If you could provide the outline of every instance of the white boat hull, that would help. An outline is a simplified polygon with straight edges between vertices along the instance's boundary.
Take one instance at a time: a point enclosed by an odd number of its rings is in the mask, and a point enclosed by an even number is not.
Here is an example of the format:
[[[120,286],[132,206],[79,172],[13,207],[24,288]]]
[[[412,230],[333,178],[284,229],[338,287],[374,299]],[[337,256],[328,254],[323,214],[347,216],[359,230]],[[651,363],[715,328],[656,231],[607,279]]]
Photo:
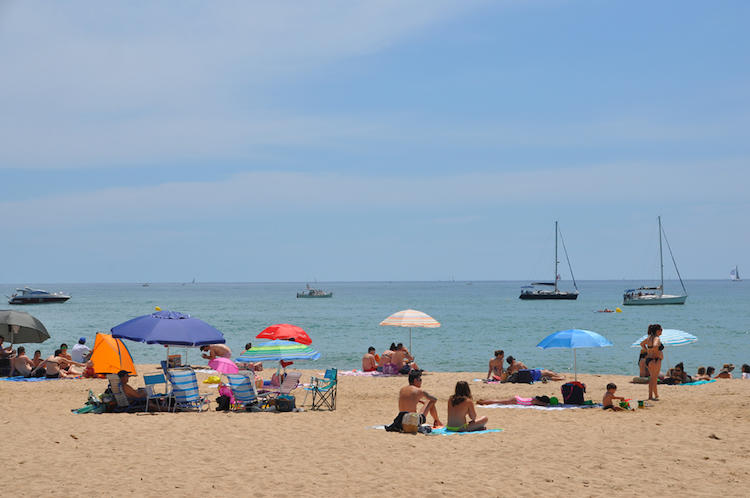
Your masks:
[[[623,301],[623,305],[681,305],[685,303],[687,295],[648,295],[642,296],[624,297]]]

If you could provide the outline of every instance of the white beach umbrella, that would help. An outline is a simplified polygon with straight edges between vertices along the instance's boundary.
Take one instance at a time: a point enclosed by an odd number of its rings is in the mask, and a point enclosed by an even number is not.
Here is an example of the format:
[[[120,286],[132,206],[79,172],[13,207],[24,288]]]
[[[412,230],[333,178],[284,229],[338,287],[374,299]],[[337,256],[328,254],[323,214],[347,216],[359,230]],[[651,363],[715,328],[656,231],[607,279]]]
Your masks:
[[[675,329],[663,329],[662,333],[659,337],[662,344],[670,346],[678,346],[690,344],[697,342],[698,338],[695,336],[687,332]],[[632,344],[631,347],[640,347],[640,343],[646,339],[649,335],[644,335]],[[663,357],[666,363],[666,353]]]
[[[411,330],[413,327],[430,328],[436,328],[442,325],[436,320],[429,315],[420,311],[410,309],[406,309],[393,314],[388,317],[379,324],[382,326],[391,326],[408,327],[410,332],[409,349],[412,353],[412,334]]]

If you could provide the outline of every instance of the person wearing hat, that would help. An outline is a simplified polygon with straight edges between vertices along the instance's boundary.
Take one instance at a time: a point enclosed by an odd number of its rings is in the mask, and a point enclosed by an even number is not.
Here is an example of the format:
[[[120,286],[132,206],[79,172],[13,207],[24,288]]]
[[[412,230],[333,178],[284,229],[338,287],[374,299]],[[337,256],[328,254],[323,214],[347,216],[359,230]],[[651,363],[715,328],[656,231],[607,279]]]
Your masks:
[[[729,379],[733,378],[731,373],[734,369],[734,365],[732,364],[724,364],[718,375],[714,378],[719,379],[719,378],[724,379]]]
[[[88,360],[91,355],[91,350],[85,345],[86,341],[86,337],[80,337],[77,344],[73,346],[70,354],[72,361],[79,363],[84,363]]]

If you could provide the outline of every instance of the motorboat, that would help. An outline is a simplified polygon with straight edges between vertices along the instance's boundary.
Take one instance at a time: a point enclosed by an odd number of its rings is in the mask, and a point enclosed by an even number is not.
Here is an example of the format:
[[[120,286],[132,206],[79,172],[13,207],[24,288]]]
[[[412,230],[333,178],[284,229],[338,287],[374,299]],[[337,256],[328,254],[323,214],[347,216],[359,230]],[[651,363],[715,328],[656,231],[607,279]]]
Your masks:
[[[555,245],[554,274],[555,278],[553,282],[532,282],[531,285],[523,287],[518,299],[525,300],[576,300],[579,294],[575,280],[572,273],[572,269],[562,235],[559,231],[558,222],[555,220]],[[558,272],[558,240],[562,240],[563,244],[563,248],[571,275],[575,291],[563,291],[558,288],[558,283],[560,279]]]
[[[69,300],[71,296],[61,292],[49,292],[45,290],[35,289],[28,287],[18,288],[14,294],[10,296],[8,303],[17,305],[26,304],[36,304],[62,302]]]
[[[309,284],[306,285],[306,290],[296,293],[297,298],[331,298],[333,294],[332,292],[318,289],[311,288]]]
[[[634,289],[629,289],[624,292],[623,299],[623,305],[682,305],[686,302],[687,294],[685,286],[678,269],[668,241],[661,222],[661,216],[658,217],[660,269],[660,284],[657,286],[645,286]],[[680,295],[664,294],[664,277],[663,248],[662,239],[666,242],[672,261],[683,291]]]

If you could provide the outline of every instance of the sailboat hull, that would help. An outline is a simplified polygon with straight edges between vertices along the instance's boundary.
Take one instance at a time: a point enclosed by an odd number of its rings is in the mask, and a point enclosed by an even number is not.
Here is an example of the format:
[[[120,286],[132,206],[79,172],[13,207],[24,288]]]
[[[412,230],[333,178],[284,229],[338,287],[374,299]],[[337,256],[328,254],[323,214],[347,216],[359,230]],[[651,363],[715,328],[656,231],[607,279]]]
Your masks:
[[[687,296],[683,295],[678,296],[672,295],[646,295],[644,296],[624,297],[623,301],[623,305],[680,305],[685,304]]]
[[[539,291],[533,292],[523,293],[519,295],[519,299],[526,300],[576,300],[578,296],[578,293],[560,292],[552,292]]]

